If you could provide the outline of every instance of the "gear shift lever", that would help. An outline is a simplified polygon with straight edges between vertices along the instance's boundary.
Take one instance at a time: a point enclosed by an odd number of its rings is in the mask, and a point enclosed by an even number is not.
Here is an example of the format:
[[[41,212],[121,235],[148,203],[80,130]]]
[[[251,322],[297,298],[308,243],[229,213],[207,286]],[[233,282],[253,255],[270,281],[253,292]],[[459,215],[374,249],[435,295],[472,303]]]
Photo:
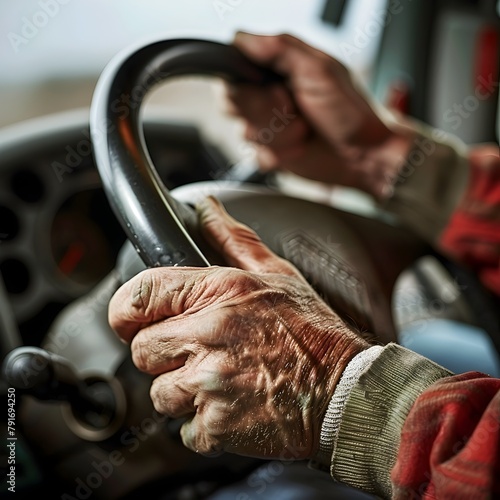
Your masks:
[[[22,393],[30,395],[40,400],[59,401],[67,401],[71,406],[73,413],[89,425],[99,428],[107,425],[114,417],[116,406],[115,396],[111,387],[108,383],[102,380],[91,383],[79,377],[70,364],[65,358],[36,347],[21,347],[15,349],[8,354],[3,363],[3,369],[4,377],[8,385],[15,388]]]

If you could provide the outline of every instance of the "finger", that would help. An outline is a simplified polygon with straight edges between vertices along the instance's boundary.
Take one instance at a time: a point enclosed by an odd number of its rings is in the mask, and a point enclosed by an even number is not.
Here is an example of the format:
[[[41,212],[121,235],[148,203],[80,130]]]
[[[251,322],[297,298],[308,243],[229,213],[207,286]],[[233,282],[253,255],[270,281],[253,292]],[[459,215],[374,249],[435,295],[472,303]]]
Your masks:
[[[149,324],[181,314],[187,311],[194,313],[206,305],[210,300],[216,301],[217,281],[207,277],[212,273],[217,272],[215,268],[192,268],[170,267],[168,268],[154,268],[143,271],[121,286],[113,296],[110,302],[108,312],[108,320],[110,325],[123,340],[130,342],[135,334]]]
[[[310,127],[306,124],[305,120],[294,114],[288,114],[294,117],[293,121],[289,121],[284,122],[279,119],[281,112],[276,108],[274,108],[275,114],[262,126],[247,122],[245,126],[243,135],[246,140],[259,145],[264,145],[273,150],[283,150],[292,149],[298,146],[305,147],[305,143],[310,133]],[[286,107],[281,108],[286,112]]]
[[[234,37],[233,44],[250,58],[257,62],[267,65],[277,65],[292,49],[297,52],[303,53],[306,57],[323,54],[319,50],[315,49],[300,39],[288,34],[272,35],[257,35],[240,31]]]
[[[238,317],[226,307],[216,305],[191,315],[182,315],[152,324],[140,330],[134,337],[131,343],[132,359],[135,365],[139,370],[154,375],[174,370],[184,365],[187,359],[195,359],[208,348],[212,349],[231,346],[239,342]]]
[[[315,80],[318,75],[322,75],[327,62],[328,69],[343,75],[348,73],[345,67],[338,61],[319,50],[312,47],[303,41],[293,36],[286,34],[271,36],[255,35],[243,32],[238,32],[233,40],[233,44],[250,58],[261,64],[268,65],[286,77],[292,82],[298,79]]]
[[[182,368],[177,370],[160,375],[153,380],[150,391],[150,396],[156,411],[171,418],[182,418],[196,413],[195,401],[196,389],[189,382],[189,377],[186,377],[186,370]]]
[[[310,129],[303,117],[299,113],[288,91],[281,84],[266,88],[243,85],[241,86],[232,86],[229,99],[230,101],[229,112],[244,119],[246,127],[244,136],[247,140],[257,143],[279,148],[292,146],[306,139],[310,133]]]
[[[110,301],[108,315],[109,324],[124,341],[129,342],[141,331],[149,331],[153,324],[158,323],[158,328],[163,329],[163,335],[167,338],[173,324],[180,332],[192,333],[193,340],[202,340],[206,343],[213,342],[221,328],[225,326],[227,306],[238,303],[254,291],[260,290],[262,286],[261,279],[257,276],[233,268],[215,267],[207,268],[155,268],[143,271],[120,287]],[[278,260],[274,272],[285,272],[286,267],[280,268],[279,261],[288,266],[289,274],[294,270],[293,266],[266,250]],[[175,330],[172,336],[180,335]]]
[[[260,273],[277,273],[297,276],[298,271],[288,262],[276,255],[263,243],[255,232],[248,227],[237,221],[228,214],[221,203],[213,197],[207,197],[197,206],[203,233],[207,240],[213,247],[218,252],[225,258],[229,265],[253,272]]]
[[[339,61],[324,53],[289,35],[269,36],[259,36],[244,34],[239,34],[235,37],[234,44],[255,61],[265,64],[286,77],[288,87],[294,97],[294,101],[303,116],[313,129],[331,140],[334,146],[339,137],[350,137],[367,119],[373,120],[365,102],[356,91],[349,71]],[[370,123],[366,123],[362,129],[371,130]],[[332,119],[336,126],[332,132]],[[357,103],[354,107],[353,102]]]
[[[291,98],[281,84],[275,84],[267,86],[258,86],[250,84],[234,84],[225,82],[225,98],[227,105],[227,111],[230,115],[243,116],[249,121],[259,126],[263,126],[270,120],[272,109],[276,107],[288,106],[290,110],[293,105]]]
[[[353,179],[361,174],[346,169],[334,168],[337,164],[342,164],[342,158],[338,156],[336,152],[326,140],[321,137],[314,137],[306,143],[300,144],[293,148],[287,149],[268,148],[267,146],[261,146],[256,149],[256,156],[257,160],[263,169],[284,169],[302,177],[327,184],[334,184],[353,185]]]
[[[231,423],[231,404],[227,401],[211,401],[209,404],[198,410],[196,414],[182,425],[180,433],[183,443],[187,448],[205,456],[212,457],[220,455],[224,450],[226,436]]]
[[[234,375],[234,370],[224,375],[220,368],[230,362],[223,351],[211,351],[205,350],[193,358],[184,366],[176,370],[161,374],[155,378],[151,386],[150,395],[156,410],[173,418],[177,418],[196,413],[211,414],[209,408],[215,400],[230,406],[233,398],[227,388]]]
[[[152,375],[163,373],[177,369],[183,366],[187,358],[191,355],[195,348],[189,325],[185,325],[185,321],[181,328],[177,328],[177,335],[174,335],[172,331],[179,322],[173,319],[153,324],[140,330],[133,338],[131,344],[131,350],[132,360],[134,364],[139,370]],[[173,327],[166,323],[173,322]],[[189,332],[187,336],[185,332]]]

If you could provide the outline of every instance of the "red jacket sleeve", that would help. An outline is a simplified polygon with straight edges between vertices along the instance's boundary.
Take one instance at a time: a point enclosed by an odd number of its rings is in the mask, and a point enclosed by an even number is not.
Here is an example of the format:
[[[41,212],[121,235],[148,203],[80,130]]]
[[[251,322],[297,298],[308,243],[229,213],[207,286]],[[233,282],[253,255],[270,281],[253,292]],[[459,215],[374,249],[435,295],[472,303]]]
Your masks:
[[[442,379],[425,390],[417,399],[404,423],[396,463],[392,471],[393,493],[394,498],[455,499],[481,499],[500,498],[500,380],[473,372]]]
[[[469,181],[465,195],[451,217],[441,236],[440,243],[442,250],[475,271],[484,285],[498,296],[500,296],[500,154],[498,145],[484,145],[471,149],[469,156]]]
[[[443,379],[432,385],[417,399],[404,424],[396,463],[392,472],[394,498],[480,499],[500,498],[500,380],[476,373],[468,373]],[[498,145],[483,145],[471,149],[469,156],[469,179],[464,196],[449,220],[441,236],[440,245],[443,251],[476,272],[483,284],[496,295],[500,297],[500,158]]]

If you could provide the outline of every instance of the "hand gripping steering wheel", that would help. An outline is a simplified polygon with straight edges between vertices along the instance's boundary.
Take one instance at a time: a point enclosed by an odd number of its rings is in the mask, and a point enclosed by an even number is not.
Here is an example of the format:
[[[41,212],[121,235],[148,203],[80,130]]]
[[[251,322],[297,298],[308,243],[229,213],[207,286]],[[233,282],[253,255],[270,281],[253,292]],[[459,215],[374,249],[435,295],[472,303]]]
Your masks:
[[[154,86],[169,78],[185,75],[205,75],[221,77],[229,81],[265,85],[284,81],[282,77],[251,62],[234,47],[213,42],[189,39],[160,41],[124,52],[115,57],[102,73],[93,98],[90,123],[95,159],[110,204],[127,235],[146,266],[206,266],[217,262],[209,253],[198,233],[195,212],[188,204],[207,194],[215,194],[233,216],[254,228],[265,243],[277,253],[291,261],[340,315],[363,330],[373,332],[382,342],[397,341],[391,304],[394,285],[400,273],[419,257],[429,251],[428,247],[412,233],[383,221],[346,212],[321,204],[290,197],[272,190],[255,186],[215,182],[183,186],[171,193],[165,188],[152,163],[146,147],[140,117],[141,105],[146,94]]]

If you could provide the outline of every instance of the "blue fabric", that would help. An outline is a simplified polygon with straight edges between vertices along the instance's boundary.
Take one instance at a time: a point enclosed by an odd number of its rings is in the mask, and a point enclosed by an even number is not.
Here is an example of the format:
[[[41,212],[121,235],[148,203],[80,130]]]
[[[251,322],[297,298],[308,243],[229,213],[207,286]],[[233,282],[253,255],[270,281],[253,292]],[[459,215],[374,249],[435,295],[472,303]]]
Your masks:
[[[480,328],[449,320],[439,319],[434,319],[413,324],[400,333],[399,338],[400,344],[430,359],[455,373],[462,373],[470,371],[479,371],[495,377],[500,377],[500,358],[488,334]]]

